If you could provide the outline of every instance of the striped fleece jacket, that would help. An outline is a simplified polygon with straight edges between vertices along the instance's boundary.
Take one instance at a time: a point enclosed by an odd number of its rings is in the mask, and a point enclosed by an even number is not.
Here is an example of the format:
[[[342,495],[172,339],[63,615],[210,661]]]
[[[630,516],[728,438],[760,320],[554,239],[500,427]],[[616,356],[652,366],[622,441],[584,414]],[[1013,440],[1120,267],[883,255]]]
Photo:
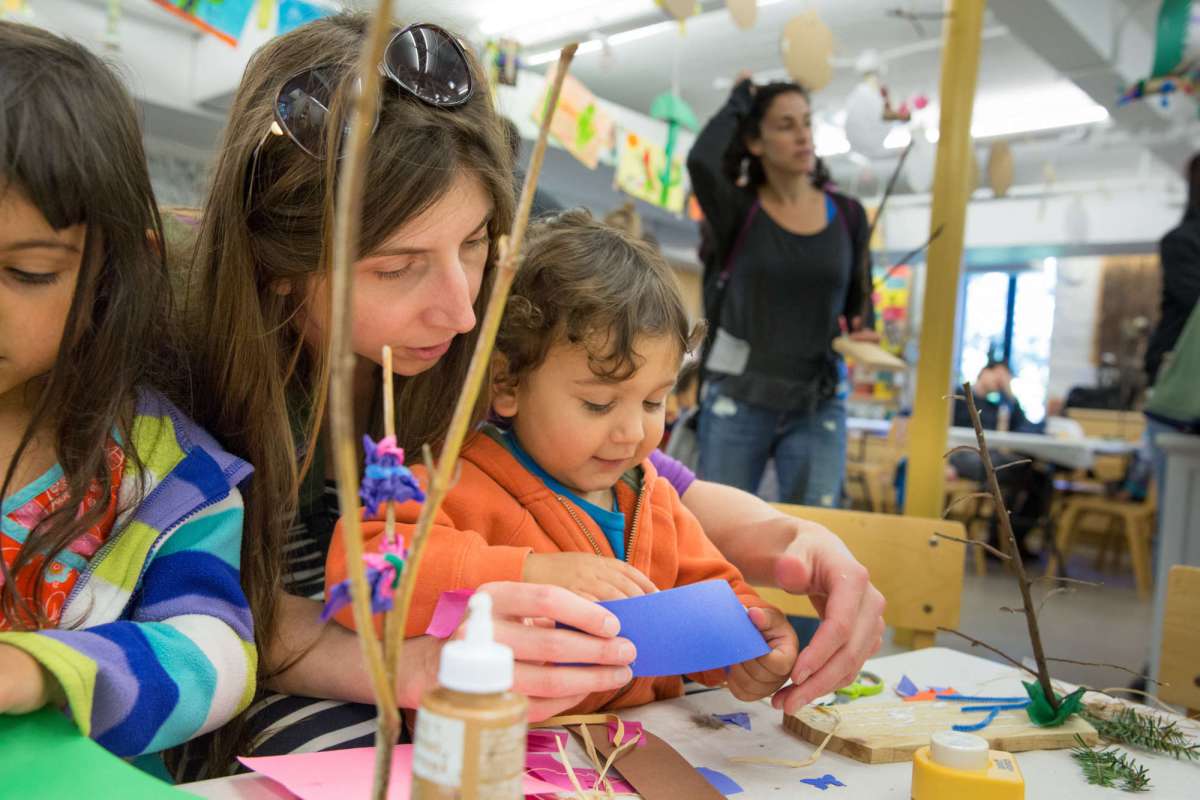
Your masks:
[[[237,486],[249,476],[252,467],[222,450],[213,439],[156,392],[141,393],[132,430],[132,446],[143,466],[139,472],[128,459],[120,487],[119,513],[108,541],[92,557],[65,602],[59,627],[35,632],[0,632],[0,643],[16,646],[36,659],[62,686],[69,713],[81,731],[118,756],[128,757],[165,750],[222,725],[247,706],[254,692],[257,661],[250,610],[240,584],[240,558],[244,508]]]

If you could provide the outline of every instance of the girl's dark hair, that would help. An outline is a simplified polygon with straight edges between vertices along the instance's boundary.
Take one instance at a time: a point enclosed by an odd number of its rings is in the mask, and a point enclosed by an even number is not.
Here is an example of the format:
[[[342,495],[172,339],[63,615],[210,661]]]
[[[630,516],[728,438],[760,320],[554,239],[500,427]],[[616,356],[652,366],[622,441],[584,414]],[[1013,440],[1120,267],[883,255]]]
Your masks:
[[[587,347],[590,367],[595,375],[620,381],[629,378],[642,364],[634,348],[638,337],[664,335],[676,339],[681,357],[694,349],[703,338],[703,324],[691,325],[675,279],[665,259],[643,242],[618,229],[594,220],[586,210],[571,210],[533,224],[528,233],[526,249],[498,335],[496,348],[504,357],[504,371],[498,381],[503,385],[513,385],[544,361],[555,342],[565,341]]]
[[[30,603],[21,597],[14,577],[43,557],[46,566],[73,540],[104,517],[114,502],[106,451],[116,432],[121,442],[129,443],[137,388],[157,381],[154,365],[164,363],[164,322],[169,310],[169,282],[161,249],[162,233],[133,102],[113,71],[85,48],[40,29],[0,21],[0,195],[11,191],[37,208],[55,230],[86,224],[82,259],[57,358],[50,371],[27,384],[34,413],[0,482],[0,498],[7,495],[18,464],[38,432],[51,432],[55,455],[62,469],[70,502],[42,520],[28,536],[9,568],[1,558],[0,609],[14,628],[33,629],[48,625],[37,588]],[[86,514],[75,516],[90,487],[97,487],[99,500]],[[133,447],[126,447],[126,463],[139,466]]]
[[[1186,171],[1187,187],[1187,202],[1185,210],[1185,218],[1200,214],[1200,153],[1196,153],[1188,162]]]
[[[796,82],[773,82],[758,87],[754,90],[750,109],[739,121],[736,133],[729,145],[723,159],[723,173],[731,182],[738,183],[744,175],[747,179],[749,189],[756,189],[766,182],[766,175],[760,158],[749,152],[747,140],[762,138],[761,127],[773,101],[781,95],[791,93],[799,94],[811,103],[809,92]],[[831,182],[831,174],[822,159],[818,158],[811,177],[814,188],[823,189]]]

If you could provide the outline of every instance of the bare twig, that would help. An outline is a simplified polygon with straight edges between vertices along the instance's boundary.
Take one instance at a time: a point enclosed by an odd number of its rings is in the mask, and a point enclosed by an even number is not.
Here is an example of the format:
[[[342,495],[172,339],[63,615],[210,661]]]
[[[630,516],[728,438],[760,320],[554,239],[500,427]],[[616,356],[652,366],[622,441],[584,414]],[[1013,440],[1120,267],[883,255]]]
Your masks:
[[[968,641],[974,646],[981,647],[1001,657],[1014,666],[1023,671],[1035,675],[1036,673],[1014,658],[995,647],[955,629],[938,626],[937,630],[958,636]]]
[[[1103,583],[1071,578],[1063,576],[1056,576],[1044,575],[1033,579],[1032,582],[1051,581],[1056,581],[1094,587],[1098,587],[1103,586]]]
[[[1047,601],[1054,596],[1060,594],[1074,593],[1074,589],[1060,586],[1053,589],[1046,593],[1039,604],[1036,612],[1040,615]]]
[[[353,265],[358,253],[367,145],[378,107],[380,72],[376,66],[381,62],[391,24],[391,0],[380,0],[372,17],[356,69],[359,78],[352,84],[357,90],[350,103],[349,126],[337,183],[332,248],[329,416],[333,458],[339,504],[342,514],[353,618],[377,705],[377,722],[373,798],[381,800],[388,794],[392,750],[399,733],[399,714],[383,650],[375,634],[363,554],[357,459],[358,452],[353,413],[353,375],[355,360],[351,342]]]
[[[952,455],[957,452],[968,452],[978,455],[978,450],[976,447],[967,445],[959,445],[949,450],[943,455],[943,459],[949,458]]]
[[[999,608],[1000,611],[1009,613],[1018,614],[1023,614],[1027,611],[1023,608],[1015,609],[1007,606],[1003,606]]]
[[[942,517],[946,518],[955,507],[964,502],[971,499],[988,499],[992,497],[991,493],[983,492],[973,492],[956,498],[950,503],[947,506],[943,512]]]
[[[546,96],[546,103],[539,135],[525,179],[510,235],[499,237],[496,275],[469,366],[436,465],[432,463],[427,446],[423,451],[429,470],[429,485],[409,546],[407,561],[394,602],[398,606],[401,619],[406,619],[414,592],[421,559],[428,536],[446,493],[456,480],[458,455],[469,430],[477,401],[489,366],[496,337],[519,262],[522,245],[529,220],[533,197],[547,149],[550,123],[557,105],[562,86],[577,46],[571,43],[561,50],[555,78]]]
[[[1103,662],[1093,662],[1062,658],[1052,657],[1047,657],[1046,660],[1054,662],[1085,666],[1115,669],[1150,682],[1157,684],[1162,685],[1160,682],[1141,673],[1119,665]]]
[[[980,540],[965,539],[936,532],[932,536],[969,545],[981,547],[1002,560],[1011,560],[1010,556],[987,543]]]
[[[1010,462],[995,468],[995,471],[998,472],[1017,466],[1033,463],[1032,459],[1022,459]]]
[[[1053,689],[1040,635],[1037,617],[1031,595],[1029,582],[1026,576],[1018,545],[1004,501],[996,473],[992,463],[979,413],[974,400],[974,394],[970,383],[965,381],[962,387],[974,429],[989,488],[993,498],[1001,535],[1014,557],[1009,561],[1017,576],[1035,661],[1038,667],[1037,674],[1046,702],[1052,710],[1057,711],[1059,705]]]

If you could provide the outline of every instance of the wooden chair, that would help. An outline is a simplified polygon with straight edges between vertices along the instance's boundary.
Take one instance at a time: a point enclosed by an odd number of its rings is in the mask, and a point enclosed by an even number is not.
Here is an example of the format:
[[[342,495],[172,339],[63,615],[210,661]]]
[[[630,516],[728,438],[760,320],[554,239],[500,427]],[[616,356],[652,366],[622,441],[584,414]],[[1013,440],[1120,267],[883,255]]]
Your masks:
[[[1200,714],[1200,625],[1196,624],[1200,617],[1200,568],[1182,565],[1176,565],[1170,569],[1166,595],[1159,666],[1159,679],[1163,683],[1158,688],[1158,697],[1165,702],[1186,707],[1189,716]]]
[[[984,490],[983,484],[962,478],[946,482],[944,508],[949,509],[947,518],[961,522],[966,530],[967,538],[973,541],[987,542],[990,534],[991,520],[994,514],[994,502],[989,498],[977,497],[967,498]],[[986,575],[986,562],[983,547],[972,547],[970,554],[976,575]]]
[[[915,649],[933,646],[937,627],[956,627],[959,621],[964,569],[964,544],[934,537],[935,532],[965,539],[964,526],[953,521],[781,504],[775,504],[781,511],[825,526],[842,538],[851,552],[869,571],[872,582],[886,599],[885,621],[896,629],[895,641]],[[792,595],[779,589],[758,587],[757,591],[767,600],[791,616],[817,617],[817,612],[807,597]]]
[[[1157,507],[1157,494],[1155,486],[1151,484],[1149,495],[1142,501],[1121,500],[1104,496],[1074,495],[1064,499],[1056,525],[1057,550],[1050,552],[1045,575],[1057,576],[1060,568],[1059,558],[1068,559],[1074,541],[1089,530],[1084,521],[1102,519],[1107,525],[1101,532],[1104,537],[1099,544],[1103,549],[1112,538],[1123,536],[1130,553],[1132,569],[1139,598],[1148,599],[1152,585],[1151,542],[1154,536]]]
[[[1067,417],[1080,423],[1085,435],[1090,438],[1113,439],[1131,442],[1140,442],[1143,438],[1146,422],[1142,412],[1071,408],[1066,411]],[[1124,475],[1129,457],[1122,455],[1101,455],[1096,458],[1091,471],[1095,480],[1103,482],[1120,480]]]
[[[892,421],[887,438],[865,434],[848,437],[848,447],[846,473],[846,491],[852,502],[868,511],[880,513],[890,513],[896,511],[894,481],[896,466],[903,456],[907,419],[897,418]]]

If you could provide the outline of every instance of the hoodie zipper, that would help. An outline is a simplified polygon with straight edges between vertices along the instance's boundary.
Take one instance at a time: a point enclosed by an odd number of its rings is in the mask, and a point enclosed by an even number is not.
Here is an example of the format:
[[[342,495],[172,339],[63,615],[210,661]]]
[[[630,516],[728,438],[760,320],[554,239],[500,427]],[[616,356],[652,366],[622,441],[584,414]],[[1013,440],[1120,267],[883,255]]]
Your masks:
[[[625,563],[631,563],[633,548],[638,530],[637,525],[643,505],[646,492],[646,488],[643,484],[636,502],[629,535],[626,541]],[[566,498],[561,495],[555,495],[556,499],[560,502],[590,543],[596,555],[603,555],[596,540]],[[610,705],[631,691],[638,679],[633,677],[627,684],[605,700],[604,705]]]

